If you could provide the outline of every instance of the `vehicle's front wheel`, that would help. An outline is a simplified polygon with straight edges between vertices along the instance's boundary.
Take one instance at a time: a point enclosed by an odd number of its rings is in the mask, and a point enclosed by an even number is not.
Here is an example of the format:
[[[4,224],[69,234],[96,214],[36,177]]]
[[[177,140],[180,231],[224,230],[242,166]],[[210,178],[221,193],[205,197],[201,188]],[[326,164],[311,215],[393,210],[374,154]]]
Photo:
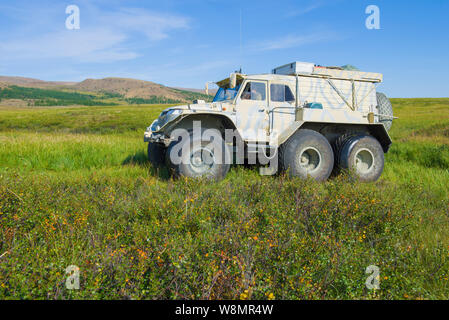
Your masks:
[[[361,134],[349,138],[345,141],[339,155],[339,167],[343,169],[349,169],[361,182],[373,182],[377,180],[382,173],[384,165],[384,154],[381,144],[373,137],[365,134]]]
[[[322,135],[316,131],[305,129],[301,129],[294,134],[281,148],[280,153],[280,161],[284,170],[289,170],[289,174],[292,176],[298,176],[302,178],[310,177],[318,181],[324,181],[330,177],[334,164],[334,156],[332,148],[327,139]]]
[[[166,155],[166,164],[176,176],[184,176],[193,178],[204,177],[208,179],[219,180],[225,177],[230,168],[230,163],[231,155],[230,150],[221,136],[220,131],[213,129],[209,129],[212,137],[210,138],[205,138],[203,133],[201,137],[194,137],[190,134],[187,139],[183,139],[174,142],[168,147]]]
[[[148,158],[153,167],[158,168],[162,166],[163,166],[165,159],[165,148],[163,145],[156,143],[152,142],[148,142]]]

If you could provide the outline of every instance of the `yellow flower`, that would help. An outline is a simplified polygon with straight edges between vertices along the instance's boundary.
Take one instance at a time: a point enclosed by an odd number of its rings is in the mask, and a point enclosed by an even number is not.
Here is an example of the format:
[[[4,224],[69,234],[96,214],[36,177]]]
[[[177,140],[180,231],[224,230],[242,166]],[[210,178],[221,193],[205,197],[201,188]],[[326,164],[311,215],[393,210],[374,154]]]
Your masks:
[[[248,297],[248,290],[244,290],[244,291],[245,292],[241,293],[240,298],[242,300],[246,300]]]
[[[268,295],[268,299],[271,300],[273,300],[275,297],[273,293],[269,293]]]

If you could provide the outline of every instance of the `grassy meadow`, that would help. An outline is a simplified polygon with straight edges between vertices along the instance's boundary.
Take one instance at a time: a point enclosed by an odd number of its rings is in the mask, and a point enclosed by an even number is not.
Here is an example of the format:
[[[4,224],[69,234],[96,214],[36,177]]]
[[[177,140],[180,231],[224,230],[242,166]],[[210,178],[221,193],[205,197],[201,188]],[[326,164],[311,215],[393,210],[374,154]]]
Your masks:
[[[355,183],[343,176],[333,178],[324,184],[283,176],[259,176],[257,168],[234,166],[223,181],[213,183],[197,180],[171,180],[165,171],[155,171],[146,160],[146,145],[143,141],[143,131],[166,105],[73,107],[0,107],[0,299],[449,299],[449,99],[392,99],[396,119],[390,132],[394,143],[386,157],[385,170],[380,180],[372,184]],[[80,290],[68,290],[65,285],[67,276],[64,271],[70,264],[80,267]],[[365,283],[369,275],[364,272],[369,265],[379,266],[380,290],[367,290]]]

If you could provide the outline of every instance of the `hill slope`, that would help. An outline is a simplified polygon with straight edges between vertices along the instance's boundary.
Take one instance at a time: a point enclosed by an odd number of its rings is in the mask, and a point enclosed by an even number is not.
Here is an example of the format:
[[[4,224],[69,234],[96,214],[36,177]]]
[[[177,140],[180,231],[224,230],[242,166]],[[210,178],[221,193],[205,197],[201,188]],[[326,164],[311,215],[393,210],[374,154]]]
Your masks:
[[[189,103],[196,99],[201,99],[208,100],[211,98],[199,92],[167,87],[150,81],[122,78],[87,79],[81,82],[62,82],[44,81],[36,79],[20,77],[8,77],[0,76],[0,99],[3,105],[72,105],[76,104],[85,105],[145,104],[162,103]]]
[[[37,79],[24,77],[12,76],[0,76],[0,82],[10,85],[15,85],[24,87],[39,88],[61,87],[68,86],[76,84],[76,82],[53,81],[45,81]]]
[[[111,78],[97,79],[87,79],[70,87],[77,89],[75,90],[94,92],[104,92],[117,93],[124,96],[126,98],[148,98],[155,96],[164,97],[170,99],[185,100],[183,94],[177,90],[152,82],[148,81],[125,78],[117,78],[109,77]]]

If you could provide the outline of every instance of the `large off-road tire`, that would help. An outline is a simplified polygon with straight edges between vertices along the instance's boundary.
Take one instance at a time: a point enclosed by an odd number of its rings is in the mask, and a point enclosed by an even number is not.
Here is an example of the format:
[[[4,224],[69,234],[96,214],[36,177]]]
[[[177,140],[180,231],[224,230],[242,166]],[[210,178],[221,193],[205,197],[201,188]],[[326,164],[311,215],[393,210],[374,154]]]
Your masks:
[[[340,160],[341,152],[344,146],[348,139],[352,137],[360,135],[364,135],[365,133],[358,131],[351,131],[353,132],[348,132],[343,134],[336,138],[332,144],[331,143],[334,153],[334,166],[333,175],[337,175],[341,173]]]
[[[214,129],[208,130],[215,130],[215,139],[204,140],[202,137],[194,137],[191,133],[188,138],[172,142],[169,146],[166,153],[166,164],[169,169],[176,177],[183,176],[193,178],[203,177],[208,179],[217,180],[223,179],[229,171],[232,158],[231,152],[229,147],[222,138],[220,132]],[[189,148],[184,144],[190,144]],[[215,152],[218,150],[223,150],[220,152]]]
[[[157,143],[152,142],[148,142],[148,158],[153,167],[158,168],[164,165],[165,159],[165,152],[166,148],[162,145]]]
[[[385,94],[378,92],[377,91],[376,97],[377,95],[378,113],[380,114],[379,118],[379,122],[384,124],[385,127],[388,132],[391,128],[393,120],[393,112],[392,105],[390,101]]]
[[[381,145],[375,138],[366,134],[360,134],[348,138],[341,149],[338,158],[338,166],[342,169],[348,169],[359,181],[366,182],[373,182],[377,180],[382,173],[384,165],[384,153]]]
[[[316,131],[305,129],[301,129],[296,132],[283,146],[281,146],[279,159],[283,170],[287,170],[291,176],[298,176],[305,179],[309,177],[319,181],[324,181],[330,177],[334,164],[334,154],[331,146],[326,138]]]

